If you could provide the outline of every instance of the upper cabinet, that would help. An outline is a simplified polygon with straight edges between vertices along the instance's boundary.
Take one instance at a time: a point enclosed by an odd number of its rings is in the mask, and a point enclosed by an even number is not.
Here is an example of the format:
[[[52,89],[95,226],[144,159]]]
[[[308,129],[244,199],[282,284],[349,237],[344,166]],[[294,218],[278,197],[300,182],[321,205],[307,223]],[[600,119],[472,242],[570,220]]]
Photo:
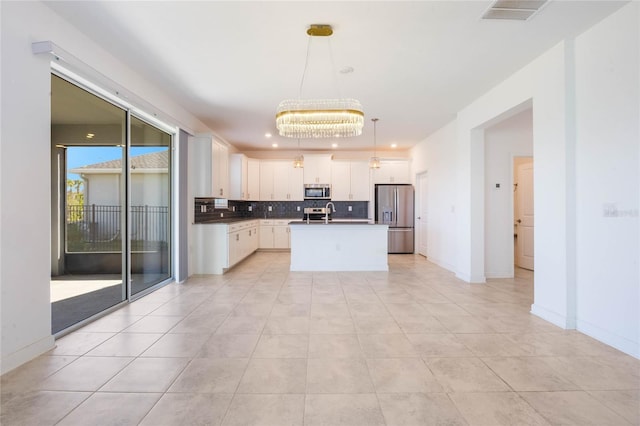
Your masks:
[[[232,200],[248,200],[248,158],[242,154],[231,154],[229,157],[229,194],[228,198]]]
[[[192,193],[194,197],[216,197],[227,198],[229,191],[228,187],[229,181],[229,166],[228,147],[224,144],[215,140],[211,135],[199,135],[192,138],[189,150],[189,162]]]
[[[409,164],[408,160],[381,160],[381,168],[372,170],[372,179],[374,184],[378,184],[411,183],[409,169]]]
[[[331,166],[332,168],[331,154],[304,154],[304,184],[328,184],[331,180]]]
[[[260,199],[260,161],[256,159],[247,158],[247,195],[246,199],[252,201],[256,201]]]
[[[215,141],[213,142],[213,170],[212,179],[213,197],[229,198],[229,159],[228,148],[225,144]]]
[[[302,169],[297,169],[293,167],[293,163],[288,160],[265,160],[260,162],[260,201],[303,201],[303,176]]]
[[[332,161],[331,167],[332,201],[369,201],[370,187],[369,169],[368,162],[364,161]]]

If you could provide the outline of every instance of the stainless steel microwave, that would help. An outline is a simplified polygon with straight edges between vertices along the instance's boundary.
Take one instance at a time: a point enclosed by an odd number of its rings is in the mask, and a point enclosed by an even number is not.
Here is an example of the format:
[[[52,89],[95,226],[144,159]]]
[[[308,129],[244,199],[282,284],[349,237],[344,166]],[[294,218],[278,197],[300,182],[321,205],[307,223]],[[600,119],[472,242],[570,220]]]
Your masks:
[[[331,185],[327,184],[304,184],[304,200],[331,200]]]

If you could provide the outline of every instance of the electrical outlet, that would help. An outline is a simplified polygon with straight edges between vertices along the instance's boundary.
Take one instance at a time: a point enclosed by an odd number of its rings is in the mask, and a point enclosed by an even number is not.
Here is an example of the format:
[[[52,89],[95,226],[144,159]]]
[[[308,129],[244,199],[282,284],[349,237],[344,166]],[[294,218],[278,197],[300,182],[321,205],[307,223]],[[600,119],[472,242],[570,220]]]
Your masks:
[[[248,211],[251,212],[252,212],[252,207],[250,204],[248,207]]]
[[[202,213],[206,213],[207,209],[206,210],[206,205],[201,205],[200,212]]]
[[[236,211],[236,207],[234,206],[232,206],[232,211],[235,212]]]
[[[301,210],[300,206],[297,206],[297,211],[299,212]]]
[[[348,211],[351,212],[352,212],[352,206],[348,206]]]
[[[220,213],[220,217],[223,218],[224,217],[224,213]]]
[[[272,210],[272,206],[268,206],[268,211],[271,212]]]

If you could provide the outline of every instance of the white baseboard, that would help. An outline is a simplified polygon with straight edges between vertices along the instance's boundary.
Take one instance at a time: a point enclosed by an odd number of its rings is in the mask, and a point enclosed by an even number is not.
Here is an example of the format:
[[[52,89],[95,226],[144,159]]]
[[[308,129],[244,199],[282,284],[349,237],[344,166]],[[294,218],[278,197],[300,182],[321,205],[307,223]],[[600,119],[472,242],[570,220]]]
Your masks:
[[[564,329],[575,329],[575,319],[570,319],[565,316],[537,305],[535,303],[531,305],[531,313],[555,325]]]
[[[615,348],[633,357],[640,359],[640,342],[635,342],[611,332],[586,321],[577,319],[577,330],[599,341]]]
[[[475,275],[477,276],[457,272],[455,274],[457,278],[469,283],[486,283],[486,277],[483,275]]]
[[[454,265],[447,262],[442,261],[436,258],[431,257],[427,256],[427,260],[434,264],[447,270],[455,273],[455,269]]]
[[[54,347],[55,343],[54,337],[50,335],[35,342],[17,351],[2,357],[0,369],[0,374],[4,374],[33,359],[51,349]]]
[[[513,278],[514,276],[514,272],[512,271],[493,272],[489,272],[485,271],[485,277],[489,279],[494,279]]]

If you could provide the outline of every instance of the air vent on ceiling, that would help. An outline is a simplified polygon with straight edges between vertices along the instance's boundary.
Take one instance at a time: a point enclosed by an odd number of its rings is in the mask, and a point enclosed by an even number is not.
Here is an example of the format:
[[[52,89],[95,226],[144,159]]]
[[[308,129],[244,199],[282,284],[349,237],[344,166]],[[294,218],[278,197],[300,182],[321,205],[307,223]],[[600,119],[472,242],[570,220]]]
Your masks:
[[[529,19],[545,5],[549,0],[497,0],[482,14],[482,19],[518,20],[521,21],[525,21]]]

